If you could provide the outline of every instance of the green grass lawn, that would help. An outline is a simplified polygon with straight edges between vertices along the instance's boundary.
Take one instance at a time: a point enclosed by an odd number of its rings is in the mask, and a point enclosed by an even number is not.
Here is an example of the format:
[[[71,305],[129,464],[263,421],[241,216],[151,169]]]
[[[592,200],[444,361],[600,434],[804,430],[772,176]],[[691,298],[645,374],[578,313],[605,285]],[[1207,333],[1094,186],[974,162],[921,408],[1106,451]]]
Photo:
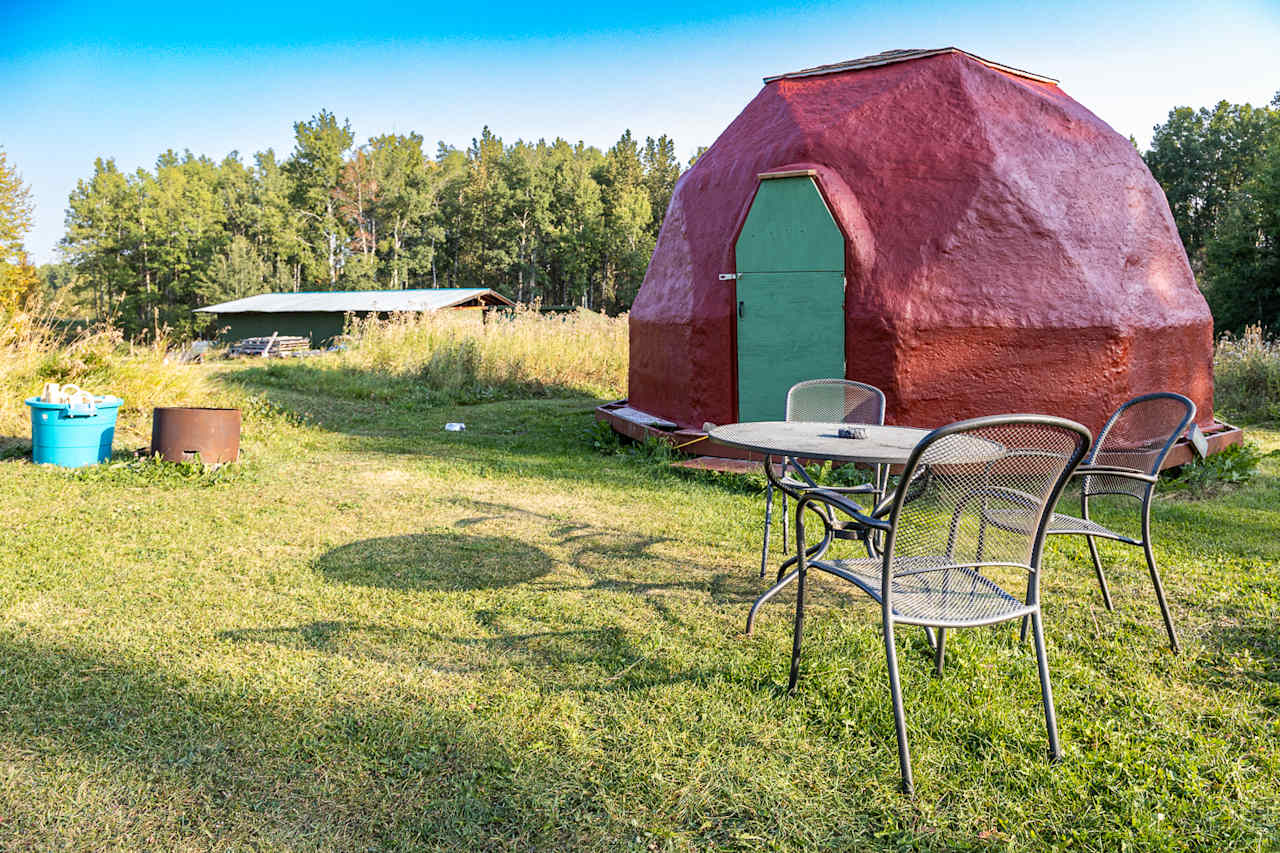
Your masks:
[[[1049,765],[1033,650],[1017,641],[1017,624],[955,632],[940,679],[918,630],[900,629],[899,650],[918,790],[914,800],[901,797],[877,608],[820,578],[807,628],[801,691],[785,696],[792,599],[785,593],[766,608],[754,637],[741,633],[749,603],[764,585],[756,576],[763,499],[744,479],[678,473],[626,455],[603,457],[591,449],[592,399],[540,399],[421,410],[395,400],[326,400],[289,383],[287,371],[240,373],[281,408],[309,416],[302,426],[265,410],[248,421],[242,471],[221,480],[158,478],[123,469],[79,477],[13,460],[0,463],[7,531],[0,563],[0,849],[314,850],[421,849],[827,849],[894,848],[1275,849],[1280,830],[1280,460],[1269,458],[1252,484],[1210,500],[1163,499],[1155,509],[1156,548],[1185,650],[1170,653],[1140,550],[1103,544],[1117,611],[1104,611],[1082,541],[1052,543],[1044,594],[1048,646],[1065,761]],[[1250,431],[1265,450],[1280,446],[1280,433]],[[464,434],[442,432],[445,421],[466,421]]]

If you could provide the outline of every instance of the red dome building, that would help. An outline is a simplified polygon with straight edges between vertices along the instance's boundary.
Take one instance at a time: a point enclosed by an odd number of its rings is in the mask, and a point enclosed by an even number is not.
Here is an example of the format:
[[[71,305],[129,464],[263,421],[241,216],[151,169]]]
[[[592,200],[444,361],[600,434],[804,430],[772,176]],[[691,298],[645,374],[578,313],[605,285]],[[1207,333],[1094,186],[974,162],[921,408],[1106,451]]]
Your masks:
[[[1194,279],[1164,195],[1131,143],[1063,92],[1054,80],[949,49],[894,52],[774,77],[680,180],[674,192],[647,274],[630,313],[629,401],[601,409],[617,427],[642,424],[697,430],[703,423],[782,419],[786,389],[799,380],[839,375],[877,385],[888,395],[888,422],[924,427],[997,412],[1045,412],[1077,419],[1096,431],[1119,404],[1142,392],[1172,389],[1195,400],[1199,425],[1213,427],[1212,317]]]

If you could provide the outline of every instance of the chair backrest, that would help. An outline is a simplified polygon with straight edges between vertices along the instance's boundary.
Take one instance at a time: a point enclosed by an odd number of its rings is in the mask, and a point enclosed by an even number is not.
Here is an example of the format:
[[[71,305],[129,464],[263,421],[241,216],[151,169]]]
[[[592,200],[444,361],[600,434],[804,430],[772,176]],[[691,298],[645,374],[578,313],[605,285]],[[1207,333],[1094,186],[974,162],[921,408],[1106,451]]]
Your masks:
[[[1064,485],[1089,448],[1092,437],[1086,427],[1067,419],[1038,415],[1003,415],[956,422],[933,431],[917,445],[905,466],[889,517],[892,528],[885,541],[884,600],[891,599],[891,579],[907,573],[947,566],[1011,565],[1034,571],[1038,566],[1047,518]]]
[[[1158,474],[1168,453],[1193,420],[1196,412],[1195,404],[1185,396],[1169,392],[1159,392],[1139,396],[1127,401],[1114,412],[1104,426],[1086,463],[1129,468],[1153,475]],[[1087,475],[1081,479],[1085,497],[1111,494],[1143,498],[1153,486],[1140,480],[1103,475]]]
[[[817,379],[800,382],[790,388],[787,396],[786,420],[804,422],[884,424],[885,396],[881,390],[868,384],[846,379]]]
[[[1089,464],[1110,465],[1136,469],[1149,474],[1156,474],[1172,447],[1194,419],[1196,408],[1194,402],[1182,395],[1170,392],[1160,392],[1141,395],[1126,402],[1111,415],[1099,435],[1094,449],[1087,460]]]

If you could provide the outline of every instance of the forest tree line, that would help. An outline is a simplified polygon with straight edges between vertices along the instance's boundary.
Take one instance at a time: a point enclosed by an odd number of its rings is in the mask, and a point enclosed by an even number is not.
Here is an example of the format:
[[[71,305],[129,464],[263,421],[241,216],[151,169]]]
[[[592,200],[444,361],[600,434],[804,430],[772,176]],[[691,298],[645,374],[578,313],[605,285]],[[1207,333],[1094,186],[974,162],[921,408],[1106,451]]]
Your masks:
[[[465,151],[441,144],[431,154],[418,134],[377,136],[358,146],[349,125],[326,111],[295,125],[295,148],[282,162],[270,148],[246,162],[234,153],[221,160],[166,151],[153,169],[122,173],[112,160],[99,160],[70,196],[61,248],[64,262],[43,267],[45,290],[74,294],[87,315],[115,322],[133,335],[190,331],[195,306],[269,291],[474,286],[491,287],[518,301],[583,306],[610,312],[627,310],[640,284],[681,166],[668,136],[637,141],[628,130],[608,151],[564,141],[506,144],[486,128]],[[1280,92],[1268,107],[1221,102],[1211,108],[1176,107],[1158,127],[1143,158],[1164,190],[1196,276],[1214,314],[1217,331],[1237,332],[1252,323],[1280,331]],[[19,240],[30,220],[30,201],[14,167],[0,159],[0,301],[9,304],[32,288],[32,272]]]
[[[669,198],[682,169],[672,140],[665,135],[640,142],[628,131],[607,151],[566,140],[506,143],[487,128],[464,151],[442,144],[432,154],[419,134],[383,134],[357,146],[350,124],[323,110],[312,119],[294,124],[295,147],[283,161],[270,148],[246,161],[234,152],[221,160],[169,151],[159,156],[154,169],[123,173],[110,158],[95,161],[92,177],[80,180],[69,198],[61,250],[66,263],[47,272],[54,288],[71,289],[89,314],[110,318],[132,335],[190,331],[194,307],[272,291],[490,287],[519,302],[581,306],[609,312],[626,311],[640,286]]]
[[[1248,325],[1259,324],[1273,333],[1280,332],[1280,91],[1268,106],[1258,107],[1221,102],[1209,109],[1174,108],[1164,123],[1155,127],[1151,148],[1142,156],[1164,191],[1196,277],[1212,311],[1217,332],[1238,332]]]

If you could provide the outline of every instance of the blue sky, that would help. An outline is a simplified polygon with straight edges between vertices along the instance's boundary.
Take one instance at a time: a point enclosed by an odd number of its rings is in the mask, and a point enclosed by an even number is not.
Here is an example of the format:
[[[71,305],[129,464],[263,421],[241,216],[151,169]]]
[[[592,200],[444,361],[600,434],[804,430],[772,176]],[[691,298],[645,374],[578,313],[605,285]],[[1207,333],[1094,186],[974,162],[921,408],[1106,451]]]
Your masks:
[[[325,108],[350,119],[359,142],[377,133],[418,131],[429,141],[464,146],[487,124],[507,141],[558,136],[607,148],[628,127],[638,136],[670,134],[684,159],[699,145],[709,144],[759,90],[762,76],[897,48],[957,46],[991,59],[1061,79],[1063,89],[1120,131],[1145,143],[1173,105],[1205,106],[1220,100],[1266,104],[1280,87],[1280,0],[1089,4],[881,2],[738,4],[653,1],[620,8],[602,4],[474,3],[429,4],[325,2],[182,4],[0,0],[0,32],[7,33],[0,61],[0,145],[31,187],[37,206],[35,226],[26,243],[38,261],[53,260],[68,194],[98,156],[114,156],[123,170],[152,166],[157,153],[173,147],[220,158],[230,151],[291,150],[292,124]]]

